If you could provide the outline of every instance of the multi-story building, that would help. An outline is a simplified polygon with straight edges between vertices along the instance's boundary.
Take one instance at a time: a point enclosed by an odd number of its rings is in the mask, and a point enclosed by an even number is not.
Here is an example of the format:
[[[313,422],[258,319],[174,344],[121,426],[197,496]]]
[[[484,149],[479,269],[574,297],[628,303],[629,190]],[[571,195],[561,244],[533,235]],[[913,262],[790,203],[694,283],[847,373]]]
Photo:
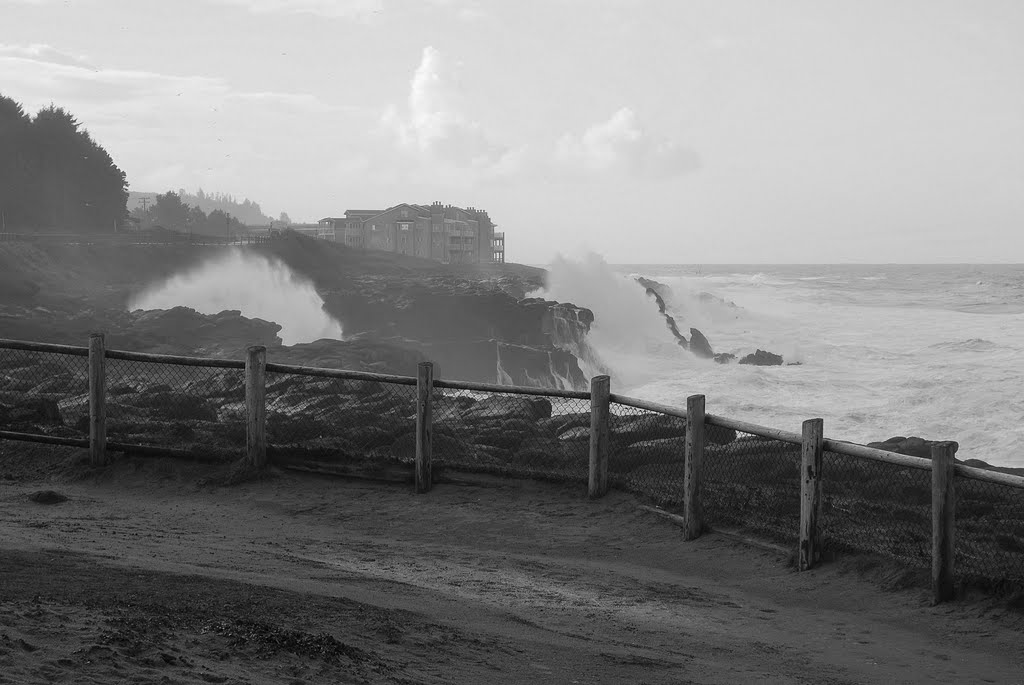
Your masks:
[[[472,262],[477,263],[504,261],[504,233],[495,234],[495,226],[486,211],[474,208],[461,208],[436,202],[430,205],[400,204],[385,210],[347,210],[344,217],[320,219],[321,227],[333,229],[336,241],[354,247],[384,251],[436,260],[448,263]]]

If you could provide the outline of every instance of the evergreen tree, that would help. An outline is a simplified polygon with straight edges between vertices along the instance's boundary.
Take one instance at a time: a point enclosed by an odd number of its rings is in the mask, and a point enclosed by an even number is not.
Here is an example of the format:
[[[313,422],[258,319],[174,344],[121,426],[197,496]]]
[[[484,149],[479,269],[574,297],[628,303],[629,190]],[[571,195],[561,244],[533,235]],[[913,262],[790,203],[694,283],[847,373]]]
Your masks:
[[[29,118],[18,103],[0,95],[0,209],[7,229],[39,228],[80,232],[107,232],[124,223],[127,216],[127,194],[125,176],[105,150],[97,144],[70,112],[52,105],[42,110],[33,118]]]

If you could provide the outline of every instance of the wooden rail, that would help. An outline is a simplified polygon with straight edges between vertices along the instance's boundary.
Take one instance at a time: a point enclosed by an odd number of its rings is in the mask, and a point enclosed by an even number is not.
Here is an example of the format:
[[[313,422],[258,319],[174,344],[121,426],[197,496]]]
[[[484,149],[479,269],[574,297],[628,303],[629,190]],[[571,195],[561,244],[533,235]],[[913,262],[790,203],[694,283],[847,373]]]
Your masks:
[[[403,385],[417,387],[416,452],[412,473],[417,492],[429,492],[434,481],[432,457],[434,389],[448,389],[487,393],[589,400],[591,407],[588,493],[593,497],[603,496],[608,488],[608,467],[611,449],[612,403],[687,420],[683,458],[683,516],[677,517],[684,527],[684,539],[695,539],[708,529],[701,504],[702,467],[705,457],[705,426],[714,426],[801,446],[801,476],[798,566],[802,572],[815,567],[821,553],[821,486],[830,477],[822,456],[828,452],[932,473],[932,582],[934,602],[946,601],[954,595],[955,488],[958,477],[1024,490],[1024,477],[955,463],[955,444],[936,443],[930,459],[894,453],[848,442],[824,438],[821,418],[805,421],[801,434],[705,413],[703,394],[688,397],[686,409],[611,393],[609,376],[595,376],[589,392],[434,379],[432,363],[420,363],[417,377],[271,363],[267,363],[264,346],[249,347],[246,360],[217,359],[106,350],[102,334],[92,335],[89,347],[0,339],[0,349],[83,356],[88,358],[89,398],[89,438],[71,438],[0,430],[0,438],[89,449],[92,465],[104,466],[109,451],[218,461],[238,454],[232,450],[192,450],[106,441],[106,408],[107,360],[245,370],[246,421],[246,458],[250,466],[260,469],[268,463],[268,454],[277,454],[284,448],[266,444],[266,372]]]

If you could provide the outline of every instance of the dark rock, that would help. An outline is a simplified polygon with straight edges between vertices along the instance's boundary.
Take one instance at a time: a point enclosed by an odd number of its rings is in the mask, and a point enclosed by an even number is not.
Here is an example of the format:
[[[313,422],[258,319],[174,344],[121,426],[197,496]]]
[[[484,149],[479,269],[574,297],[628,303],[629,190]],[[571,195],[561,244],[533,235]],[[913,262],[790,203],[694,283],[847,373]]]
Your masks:
[[[713,356],[715,362],[721,364],[726,364],[736,360],[736,355],[729,353],[718,353]]]
[[[578,413],[563,414],[538,421],[537,426],[542,433],[552,433],[557,435],[570,428],[585,427],[589,428],[591,421],[591,412],[576,412]]]
[[[589,426],[586,427],[580,426],[566,429],[559,433],[558,436],[559,440],[572,442],[573,441],[589,441],[590,437],[590,430]]]
[[[464,411],[462,418],[468,422],[474,422],[494,420],[501,420],[506,421],[516,419],[532,421],[551,417],[552,407],[550,401],[544,398],[524,396],[507,395],[509,396],[494,396],[480,401]]]
[[[771,366],[783,364],[783,358],[779,355],[758,349],[755,353],[747,355],[740,360],[739,364],[755,365],[760,366]]]
[[[655,439],[636,442],[621,450],[614,450],[609,457],[609,469],[618,473],[627,472],[645,465],[655,463],[683,462],[685,458],[685,438],[673,438]]]
[[[4,407],[0,404],[0,416],[5,422],[13,425],[18,424],[62,424],[61,413],[57,403],[54,399],[42,397],[22,396],[16,400],[15,404]]]
[[[643,415],[623,417],[614,417],[611,422],[611,437],[613,445],[627,445],[634,442],[654,440],[668,438],[680,438],[686,435],[686,419],[662,414],[653,413]]]
[[[715,355],[707,338],[698,329],[690,327],[690,331],[691,335],[689,347],[690,351],[700,358],[713,358]]]
[[[218,417],[216,410],[204,401],[188,394],[164,390],[157,388],[152,391],[148,390],[135,398],[124,400],[134,406],[152,410],[159,418],[166,419],[216,421]]]
[[[61,503],[67,500],[66,496],[58,492],[51,490],[41,490],[30,494],[29,499],[33,502],[40,504],[49,505]]]
[[[936,441],[928,440],[918,437],[911,437],[895,436],[883,442],[876,442],[870,443],[866,446],[873,448],[906,455],[927,458],[931,458],[931,450],[933,446],[945,442],[952,442],[955,451],[959,447],[958,443],[950,441]]]
[[[675,319],[667,312],[667,308],[663,293],[667,291],[667,286],[647,278],[643,277],[639,277],[635,280],[644,288],[646,293],[655,299],[660,314],[664,317],[667,326],[681,347],[689,349],[689,342],[681,332]]]

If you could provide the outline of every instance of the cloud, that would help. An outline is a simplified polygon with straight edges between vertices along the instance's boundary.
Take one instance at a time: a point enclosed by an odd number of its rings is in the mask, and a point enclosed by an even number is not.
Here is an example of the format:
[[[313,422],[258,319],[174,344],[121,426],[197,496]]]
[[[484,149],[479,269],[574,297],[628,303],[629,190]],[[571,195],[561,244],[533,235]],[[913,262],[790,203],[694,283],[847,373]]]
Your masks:
[[[592,172],[614,172],[650,178],[668,178],[695,171],[700,167],[700,160],[696,152],[670,139],[654,135],[644,129],[633,110],[627,107],[616,111],[607,121],[595,124],[579,135],[567,134],[556,142],[554,155],[555,161],[564,167],[581,169]]]
[[[275,13],[308,14],[331,18],[345,18],[364,19],[375,13],[382,11],[383,7],[383,0],[215,0],[220,3],[241,7],[255,13]]]
[[[90,69],[95,69],[84,56],[75,55],[61,51],[49,45],[36,43],[28,45],[18,45],[0,44],[0,58],[20,59],[50,64],[79,67]]]
[[[412,77],[406,113],[394,106],[387,108],[382,117],[382,124],[393,136],[399,148],[426,161],[440,162],[456,167],[481,169],[507,167],[515,153],[494,142],[481,124],[464,113],[464,100],[455,75],[455,70],[435,48],[429,46],[424,49],[420,63]]]
[[[135,189],[152,191],[199,186],[244,196],[268,198],[276,191],[275,174],[297,175],[308,169],[310,161],[343,155],[340,129],[372,126],[380,110],[357,106],[335,106],[307,93],[244,90],[221,78],[86,66],[85,60],[70,59],[55,48],[3,45],[0,50],[0,88],[4,94],[23,104],[27,112],[34,112],[52,103],[68,109],[111,154]]]

